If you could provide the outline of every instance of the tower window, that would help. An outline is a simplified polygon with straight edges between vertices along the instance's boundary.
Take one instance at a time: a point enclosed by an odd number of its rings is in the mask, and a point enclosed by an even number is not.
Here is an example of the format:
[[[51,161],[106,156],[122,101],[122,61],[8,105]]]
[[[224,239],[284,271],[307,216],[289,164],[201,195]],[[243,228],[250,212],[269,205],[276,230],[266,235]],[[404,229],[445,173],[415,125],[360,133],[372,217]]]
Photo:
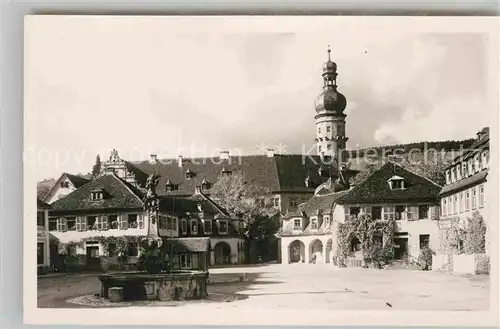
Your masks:
[[[322,150],[321,144],[318,148],[319,152],[323,151]]]
[[[331,150],[332,146],[331,144],[327,144],[327,149],[330,150]]]
[[[331,132],[331,127],[329,126],[327,126],[327,131],[328,133]]]
[[[318,127],[318,133],[321,133],[321,127]]]

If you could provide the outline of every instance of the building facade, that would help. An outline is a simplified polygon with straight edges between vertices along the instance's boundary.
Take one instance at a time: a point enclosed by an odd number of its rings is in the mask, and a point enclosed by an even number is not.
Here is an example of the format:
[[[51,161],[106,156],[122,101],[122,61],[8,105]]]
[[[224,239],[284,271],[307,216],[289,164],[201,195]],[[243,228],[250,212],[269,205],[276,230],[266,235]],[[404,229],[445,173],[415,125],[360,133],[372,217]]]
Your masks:
[[[465,226],[468,218],[472,218],[475,211],[482,215],[487,224],[488,232],[489,228],[487,214],[487,207],[486,196],[490,187],[488,182],[489,164],[489,128],[486,127],[477,133],[477,138],[471,147],[453,160],[445,169],[446,183],[440,193],[442,225],[446,226],[448,220],[458,220],[460,224]],[[490,241],[487,237],[487,247]]]
[[[51,264],[50,259],[50,251],[49,247],[50,243],[50,239],[48,227],[48,212],[51,206],[37,198],[37,265],[39,269],[39,272],[50,267]]]
[[[397,223],[397,232],[393,240],[395,247],[394,258],[408,262],[416,259],[423,248],[428,247],[435,250],[439,245],[439,202],[438,195],[441,189],[439,185],[392,162],[388,162],[363,180],[352,186],[346,186],[337,179],[334,184],[330,182],[319,187],[313,197],[302,206],[299,213],[284,220],[281,242],[282,263],[286,264],[298,262],[309,263],[313,260],[329,263],[333,261],[337,251],[337,230],[339,225],[363,214],[369,215],[372,219],[380,221],[394,219]],[[348,264],[352,266],[360,266],[362,262],[362,252],[359,240],[354,237],[350,243],[350,255]]]
[[[140,254],[140,239],[147,234],[148,223],[143,201],[145,191],[132,185],[111,172],[104,172],[100,176],[86,184],[69,195],[53,203],[48,220],[48,227],[56,242],[51,245],[51,253],[56,260],[62,252],[65,260],[70,259],[75,264],[65,264],[80,268],[95,269],[101,267],[101,259],[105,256],[108,262],[116,263],[119,255],[116,251],[121,240],[126,239],[127,243],[126,254],[129,263],[136,263]],[[241,232],[240,221],[231,217],[213,201],[198,190],[195,194],[189,197],[167,196],[160,196],[160,216],[158,226],[161,236],[168,240],[175,241],[174,250],[178,245],[174,261],[180,268],[198,268],[202,263],[211,264],[236,264],[245,262],[243,253],[245,240]],[[209,259],[201,261],[196,254],[204,251],[200,244],[208,238],[210,248]],[[181,249],[193,251],[191,253],[181,253]],[[64,266],[59,258],[58,266]]]

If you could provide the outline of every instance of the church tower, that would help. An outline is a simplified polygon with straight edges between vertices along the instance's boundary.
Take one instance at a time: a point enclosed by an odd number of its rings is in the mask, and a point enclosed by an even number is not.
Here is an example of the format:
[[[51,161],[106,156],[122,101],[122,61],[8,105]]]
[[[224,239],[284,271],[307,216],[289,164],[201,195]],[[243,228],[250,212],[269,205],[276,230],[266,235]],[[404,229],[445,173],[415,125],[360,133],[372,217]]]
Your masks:
[[[346,114],[343,113],[346,107],[347,103],[345,96],[338,92],[337,87],[337,65],[331,60],[330,55],[331,51],[328,47],[328,59],[323,66],[323,71],[322,75],[323,81],[323,91],[317,98],[315,102],[316,140],[315,138],[317,154],[322,157],[334,158],[341,163],[339,157],[346,148],[346,143],[348,139],[345,132],[345,122]]]

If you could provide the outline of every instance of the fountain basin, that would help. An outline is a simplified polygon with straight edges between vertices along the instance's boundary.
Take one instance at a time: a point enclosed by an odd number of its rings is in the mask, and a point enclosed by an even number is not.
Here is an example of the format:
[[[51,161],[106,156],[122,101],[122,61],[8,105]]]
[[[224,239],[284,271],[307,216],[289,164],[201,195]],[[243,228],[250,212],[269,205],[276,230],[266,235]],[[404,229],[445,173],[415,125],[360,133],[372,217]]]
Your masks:
[[[144,272],[126,272],[101,274],[97,276],[101,283],[101,291],[100,295],[104,298],[109,298],[109,289],[117,287],[122,289],[123,300],[157,300],[164,301],[179,300],[202,299],[207,297],[207,291],[208,271],[180,271],[152,274]]]

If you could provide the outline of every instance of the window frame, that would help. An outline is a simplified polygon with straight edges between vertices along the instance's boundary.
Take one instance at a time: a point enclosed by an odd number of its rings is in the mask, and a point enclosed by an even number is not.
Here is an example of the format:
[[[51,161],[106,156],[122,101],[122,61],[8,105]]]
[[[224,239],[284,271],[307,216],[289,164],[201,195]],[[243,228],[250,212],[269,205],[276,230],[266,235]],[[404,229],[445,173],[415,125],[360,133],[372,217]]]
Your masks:
[[[209,235],[212,234],[213,230],[213,224],[211,219],[205,219],[203,224],[204,233]],[[207,224],[210,224],[210,230],[207,230]]]
[[[57,231],[60,232],[65,232],[67,231],[67,227],[66,218],[62,217],[57,219]]]
[[[473,210],[477,209],[478,202],[477,198],[477,194],[475,186],[474,188],[471,188],[471,194],[472,204],[471,209]]]
[[[227,235],[229,231],[229,225],[228,220],[219,220],[218,231],[220,235]],[[224,233],[221,229],[221,224],[224,223],[226,228],[225,232]]]
[[[470,210],[471,208],[471,194],[469,189],[465,191],[465,210],[466,212]]]
[[[420,204],[422,205],[418,205],[418,218],[419,220],[424,219],[430,219],[430,206],[426,204]],[[426,209],[424,217],[420,217],[422,216],[420,215],[424,213],[422,209],[425,207]]]
[[[483,208],[484,206],[484,185],[480,185],[478,188],[478,204],[479,208]]]
[[[419,249],[421,250],[425,248],[429,248],[430,246],[430,234],[419,234]],[[424,247],[423,245],[424,243]]]
[[[410,221],[418,220],[419,214],[419,210],[418,206],[407,205],[406,208],[406,218],[409,222]]]
[[[395,208],[395,206],[384,206],[382,210],[382,218],[385,220],[395,220],[396,213]]]
[[[194,235],[198,235],[198,220],[194,219],[191,219],[190,222],[190,234]],[[192,224],[194,223],[195,225]]]
[[[293,229],[296,230],[300,230],[302,227],[302,219],[300,218],[295,218],[293,224]],[[299,224],[297,225],[296,226],[297,222],[297,220]]]

